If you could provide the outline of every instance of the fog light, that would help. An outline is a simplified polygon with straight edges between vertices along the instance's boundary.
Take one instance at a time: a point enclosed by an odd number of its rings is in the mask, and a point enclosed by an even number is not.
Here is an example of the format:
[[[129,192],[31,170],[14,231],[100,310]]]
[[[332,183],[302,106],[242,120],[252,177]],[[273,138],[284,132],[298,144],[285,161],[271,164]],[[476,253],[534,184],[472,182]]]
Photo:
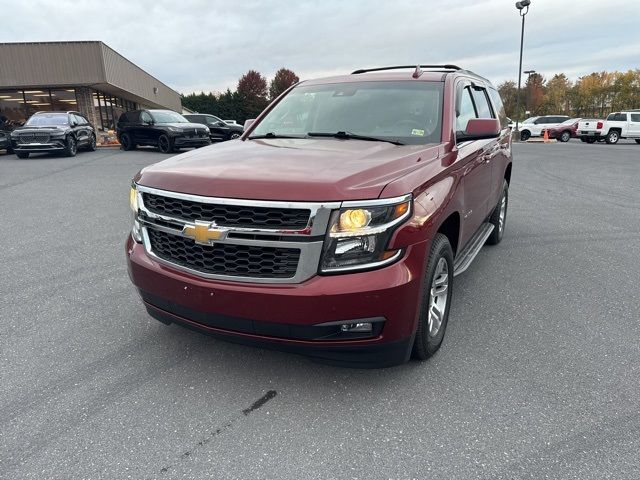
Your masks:
[[[372,332],[372,322],[366,322],[362,323],[343,324],[340,327],[341,332],[363,332],[368,333]]]
[[[134,219],[134,223],[131,234],[133,239],[138,243],[142,243],[143,241],[141,227],[139,221],[136,219]]]

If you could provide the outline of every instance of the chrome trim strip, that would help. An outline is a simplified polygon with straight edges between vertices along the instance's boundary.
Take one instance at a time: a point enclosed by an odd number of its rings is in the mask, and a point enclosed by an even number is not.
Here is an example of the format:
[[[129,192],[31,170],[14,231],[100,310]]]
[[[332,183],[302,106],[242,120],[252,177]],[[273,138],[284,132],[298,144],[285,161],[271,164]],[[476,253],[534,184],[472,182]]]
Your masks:
[[[412,196],[411,194],[407,194],[402,196],[390,198],[385,198],[370,200],[362,200],[348,201],[342,202],[342,208],[357,207],[377,206],[388,205],[393,205],[405,202],[411,200]]]

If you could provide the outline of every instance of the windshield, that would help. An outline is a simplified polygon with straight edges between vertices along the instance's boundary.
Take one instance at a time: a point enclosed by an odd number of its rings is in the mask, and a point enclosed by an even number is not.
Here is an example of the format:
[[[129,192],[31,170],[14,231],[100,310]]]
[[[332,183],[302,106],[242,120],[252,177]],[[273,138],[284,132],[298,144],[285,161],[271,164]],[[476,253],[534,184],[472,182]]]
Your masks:
[[[150,111],[151,116],[156,123],[189,123],[189,121],[181,115],[175,112],[169,111]]]
[[[395,141],[405,144],[418,144],[435,143],[440,141],[441,131],[443,84],[439,82],[389,82],[376,81],[300,86],[295,88],[272,109],[254,130],[250,138],[270,134],[305,138],[308,133],[331,133],[344,132],[351,134]]]
[[[42,114],[34,115],[27,121],[25,125],[30,126],[63,126],[69,124],[68,115],[65,113],[52,113],[48,114]]]

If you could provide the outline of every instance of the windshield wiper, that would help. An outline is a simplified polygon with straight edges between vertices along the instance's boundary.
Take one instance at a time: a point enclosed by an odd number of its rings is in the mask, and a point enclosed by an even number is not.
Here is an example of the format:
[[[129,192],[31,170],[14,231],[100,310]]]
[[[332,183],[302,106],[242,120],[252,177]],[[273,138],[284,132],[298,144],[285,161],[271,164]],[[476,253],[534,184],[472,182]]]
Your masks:
[[[303,136],[296,136],[292,135],[278,134],[274,132],[268,132],[268,133],[261,135],[257,135],[249,136],[248,138],[249,140],[254,139],[265,139],[263,138],[272,139],[295,139],[306,138]]]
[[[404,145],[404,143],[394,140],[375,137],[362,135],[344,131],[339,131],[334,133],[326,132],[309,132],[307,135],[310,137],[329,137],[341,139],[351,139],[369,141],[387,142],[396,145]]]

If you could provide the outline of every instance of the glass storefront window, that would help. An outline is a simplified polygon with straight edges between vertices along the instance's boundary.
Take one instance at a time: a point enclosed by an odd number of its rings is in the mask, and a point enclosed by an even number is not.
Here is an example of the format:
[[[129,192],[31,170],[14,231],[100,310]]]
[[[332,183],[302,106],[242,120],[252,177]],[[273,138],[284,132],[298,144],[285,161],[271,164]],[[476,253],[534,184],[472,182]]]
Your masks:
[[[0,90],[0,129],[9,131],[23,124],[26,120],[24,108],[24,99],[22,91],[18,90]]]
[[[51,89],[51,109],[57,111],[78,110],[76,95],[75,89]]]
[[[50,92],[46,89],[30,89],[28,90],[24,90],[24,106],[26,117],[27,119],[36,112],[51,110]]]

